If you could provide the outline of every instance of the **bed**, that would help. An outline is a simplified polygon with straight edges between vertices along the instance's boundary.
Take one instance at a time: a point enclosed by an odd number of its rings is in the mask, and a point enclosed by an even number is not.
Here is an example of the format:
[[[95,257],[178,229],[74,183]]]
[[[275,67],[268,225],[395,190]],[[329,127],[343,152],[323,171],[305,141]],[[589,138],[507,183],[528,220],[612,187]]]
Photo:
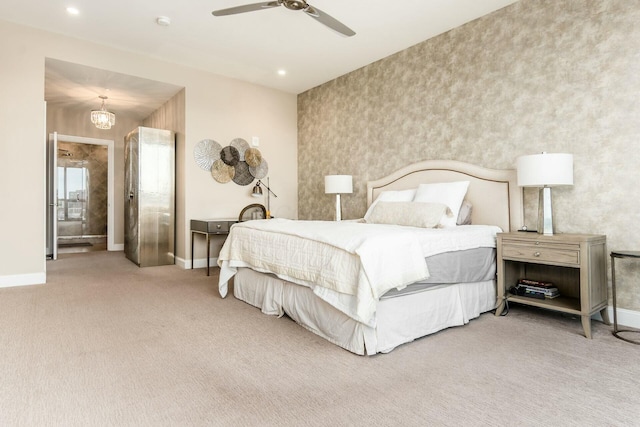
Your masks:
[[[398,346],[449,327],[460,326],[496,307],[495,252],[495,233],[520,229],[523,221],[522,190],[517,186],[515,170],[496,170],[456,161],[430,160],[410,165],[380,179],[367,183],[367,200],[369,208],[363,220],[345,221],[298,221],[281,219],[249,221],[234,225],[220,253],[218,263],[220,267],[219,292],[225,298],[232,280],[234,296],[270,315],[288,316],[306,329],[359,356],[390,352]]]

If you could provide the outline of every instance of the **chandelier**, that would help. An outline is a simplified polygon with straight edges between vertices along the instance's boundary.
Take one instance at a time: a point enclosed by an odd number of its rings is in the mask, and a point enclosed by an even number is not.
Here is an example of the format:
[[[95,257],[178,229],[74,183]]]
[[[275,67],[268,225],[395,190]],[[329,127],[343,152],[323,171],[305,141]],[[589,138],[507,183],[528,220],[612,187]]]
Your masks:
[[[99,96],[100,99],[102,99],[102,104],[100,110],[91,110],[91,122],[99,129],[110,129],[115,123],[115,114],[106,110],[105,105],[105,100],[109,98],[106,96]]]

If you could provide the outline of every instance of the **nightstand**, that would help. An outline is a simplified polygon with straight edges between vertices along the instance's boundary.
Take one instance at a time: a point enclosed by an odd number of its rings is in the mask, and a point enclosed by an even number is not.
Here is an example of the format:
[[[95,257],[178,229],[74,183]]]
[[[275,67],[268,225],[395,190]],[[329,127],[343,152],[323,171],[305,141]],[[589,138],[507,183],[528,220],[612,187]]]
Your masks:
[[[528,232],[516,232],[512,233],[498,233],[497,238],[497,289],[498,297],[496,315],[500,315],[504,309],[505,300],[581,316],[585,336],[591,339],[591,316],[599,311],[605,323],[609,325],[606,268],[606,236],[587,234],[558,234],[549,236]],[[551,299],[539,299],[511,294],[507,291],[522,278],[543,282],[552,282],[559,290],[561,296]]]

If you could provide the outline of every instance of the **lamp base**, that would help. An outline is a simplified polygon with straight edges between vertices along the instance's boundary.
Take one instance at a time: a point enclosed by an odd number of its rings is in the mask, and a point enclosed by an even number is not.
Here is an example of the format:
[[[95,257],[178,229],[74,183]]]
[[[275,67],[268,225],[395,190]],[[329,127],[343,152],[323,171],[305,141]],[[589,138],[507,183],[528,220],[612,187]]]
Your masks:
[[[553,235],[555,232],[553,217],[551,187],[544,187],[539,190],[538,219],[538,233],[545,235]]]
[[[337,221],[341,221],[341,212],[340,193],[336,194],[336,211],[335,220]]]

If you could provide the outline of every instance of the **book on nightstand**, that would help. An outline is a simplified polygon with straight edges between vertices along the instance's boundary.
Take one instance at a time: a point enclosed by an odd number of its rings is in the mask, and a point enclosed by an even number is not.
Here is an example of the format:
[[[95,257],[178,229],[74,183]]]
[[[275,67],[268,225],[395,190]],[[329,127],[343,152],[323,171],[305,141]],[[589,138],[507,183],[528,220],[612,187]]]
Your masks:
[[[512,293],[521,296],[542,299],[552,299],[560,296],[558,288],[551,283],[547,282],[542,282],[526,279],[520,279],[517,284],[513,288]]]

